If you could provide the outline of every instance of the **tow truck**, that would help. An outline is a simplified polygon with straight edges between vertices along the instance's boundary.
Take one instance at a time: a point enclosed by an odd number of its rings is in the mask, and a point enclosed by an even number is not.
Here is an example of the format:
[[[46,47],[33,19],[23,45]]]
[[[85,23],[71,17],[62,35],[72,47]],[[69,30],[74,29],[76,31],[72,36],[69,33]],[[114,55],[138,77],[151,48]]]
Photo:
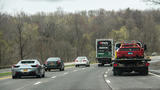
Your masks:
[[[115,58],[113,60],[113,75],[120,75],[124,73],[122,72],[137,72],[143,75],[148,75],[148,68],[150,64],[148,62],[152,60],[148,57],[144,56],[144,52],[147,48],[146,45],[141,43],[142,42],[137,41],[136,42],[132,43],[134,42],[129,43],[127,42],[120,43],[122,44],[118,43],[119,44],[121,45],[116,45],[114,46],[118,46],[120,47],[116,47],[115,54]]]

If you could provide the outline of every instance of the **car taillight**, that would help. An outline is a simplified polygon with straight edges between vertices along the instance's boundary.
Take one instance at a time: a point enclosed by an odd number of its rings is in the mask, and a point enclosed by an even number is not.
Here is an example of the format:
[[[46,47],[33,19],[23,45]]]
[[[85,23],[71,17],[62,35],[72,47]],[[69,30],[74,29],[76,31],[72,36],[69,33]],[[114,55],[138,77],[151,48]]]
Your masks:
[[[16,68],[21,67],[18,65],[14,65],[11,67]]]
[[[78,62],[78,60],[75,60],[75,62]]]
[[[83,60],[83,62],[86,62],[86,60]]]
[[[117,67],[119,65],[116,63],[114,63],[114,67]]]
[[[151,64],[149,63],[144,64],[147,66],[148,66]]]
[[[38,63],[37,65],[30,65],[33,67],[39,67]]]
[[[58,59],[57,63],[60,64],[60,61]]]

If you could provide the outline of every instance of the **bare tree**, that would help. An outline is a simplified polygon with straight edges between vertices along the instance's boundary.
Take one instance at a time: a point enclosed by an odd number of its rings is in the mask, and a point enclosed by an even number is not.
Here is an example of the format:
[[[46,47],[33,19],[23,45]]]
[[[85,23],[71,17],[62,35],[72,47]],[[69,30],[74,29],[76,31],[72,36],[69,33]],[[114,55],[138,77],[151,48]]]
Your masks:
[[[146,2],[150,2],[156,5],[159,5],[160,4],[160,0],[143,0]]]

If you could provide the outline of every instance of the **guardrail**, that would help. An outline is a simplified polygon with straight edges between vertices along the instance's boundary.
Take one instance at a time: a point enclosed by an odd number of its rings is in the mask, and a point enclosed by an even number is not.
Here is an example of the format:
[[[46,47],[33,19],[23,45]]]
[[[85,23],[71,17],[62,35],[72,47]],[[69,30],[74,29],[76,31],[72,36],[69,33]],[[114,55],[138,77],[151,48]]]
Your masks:
[[[12,65],[9,65],[5,66],[0,66],[0,69],[10,68],[11,66]]]

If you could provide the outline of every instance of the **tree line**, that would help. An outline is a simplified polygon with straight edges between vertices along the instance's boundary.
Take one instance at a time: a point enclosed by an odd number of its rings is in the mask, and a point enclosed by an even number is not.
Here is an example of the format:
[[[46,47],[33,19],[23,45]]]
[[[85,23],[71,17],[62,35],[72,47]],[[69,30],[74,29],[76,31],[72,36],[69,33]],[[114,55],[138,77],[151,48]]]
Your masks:
[[[103,38],[113,38],[115,42],[123,40],[138,40],[142,41],[147,44],[148,48],[147,53],[158,52],[160,51],[160,10],[149,10],[141,11],[137,10],[133,10],[129,9],[117,11],[107,11],[103,9],[86,11],[82,11],[73,13],[68,13],[62,10],[58,10],[52,13],[43,13],[43,12],[32,15],[28,15],[22,12],[13,16],[5,13],[0,13],[0,65],[9,65],[15,63],[21,59],[34,58],[39,58],[42,63],[49,57],[61,57],[65,62],[72,61],[78,56],[86,56],[92,60],[96,59],[95,58],[95,40]]]

